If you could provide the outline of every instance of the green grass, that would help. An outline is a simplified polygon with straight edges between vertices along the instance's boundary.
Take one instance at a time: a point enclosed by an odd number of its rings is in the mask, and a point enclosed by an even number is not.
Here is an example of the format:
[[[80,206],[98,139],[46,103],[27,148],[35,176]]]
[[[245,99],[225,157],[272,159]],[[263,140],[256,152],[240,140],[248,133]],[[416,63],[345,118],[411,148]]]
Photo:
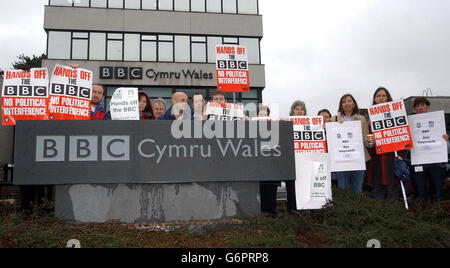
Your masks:
[[[206,228],[200,233],[189,233],[186,228],[168,232],[143,230],[137,230],[134,225],[126,225],[114,223],[104,224],[68,224],[35,211],[32,215],[27,216],[12,212],[0,214],[0,247],[29,247],[33,248],[52,247],[65,247],[68,239],[79,239],[83,248],[120,248],[124,247],[167,248],[217,248],[264,248],[347,247],[364,248],[370,239],[378,239],[383,247],[422,247],[445,248],[450,247],[450,202],[422,205],[414,200],[410,200],[410,210],[406,211],[402,203],[391,204],[374,200],[365,195],[358,196],[346,191],[333,189],[334,201],[322,210],[297,212],[290,215],[281,207],[277,217],[263,216],[245,220],[244,224],[229,225],[225,228]]]

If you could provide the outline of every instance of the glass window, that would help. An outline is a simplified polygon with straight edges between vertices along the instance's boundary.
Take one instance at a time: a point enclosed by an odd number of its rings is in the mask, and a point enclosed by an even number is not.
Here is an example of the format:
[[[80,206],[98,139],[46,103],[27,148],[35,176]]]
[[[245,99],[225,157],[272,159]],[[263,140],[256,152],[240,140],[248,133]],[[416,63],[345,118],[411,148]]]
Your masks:
[[[158,51],[158,61],[165,62],[173,62],[173,42],[159,42]]]
[[[106,34],[104,33],[90,33],[89,55],[89,60],[105,60],[106,46]]]
[[[192,62],[202,62],[200,63],[206,62],[206,43],[192,43]]]
[[[155,35],[142,35],[142,40],[156,41],[157,40],[157,36]]]
[[[124,60],[127,61],[140,61],[140,35],[138,34],[125,34],[124,53]]]
[[[192,42],[206,42],[206,37],[204,37],[192,36]]]
[[[220,13],[222,12],[221,4],[221,0],[207,0],[207,12]]]
[[[108,34],[107,49],[107,60],[123,60],[122,55],[123,57],[123,35],[121,34]]]
[[[173,0],[159,0],[159,10],[173,10]]]
[[[142,8],[140,6],[140,0],[125,0],[125,8],[128,9],[138,9]]]
[[[72,44],[72,59],[74,59],[87,60],[88,54],[88,40],[86,39],[73,39]]]
[[[258,0],[238,0],[238,10],[239,14],[258,14]]]
[[[208,50],[208,62],[211,63],[215,63],[216,61],[216,45],[221,45],[222,43],[222,38],[220,37],[208,37],[208,44],[207,42]]]
[[[157,56],[157,47],[156,42],[147,42],[143,41],[142,44],[142,61],[156,61],[157,59],[156,54]]]
[[[205,0],[191,0],[191,11],[194,12],[205,12]]]
[[[157,6],[156,1],[158,0],[142,0],[142,9],[156,10]]]
[[[246,93],[242,93],[242,98],[244,99],[248,99],[252,98],[257,99],[258,97],[258,90],[254,89],[256,90],[251,90],[251,91]]]
[[[50,5],[61,6],[72,6],[72,1],[62,0],[50,0]]]
[[[239,41],[241,46],[245,46],[247,51],[248,59],[249,64],[260,64],[260,58],[259,43],[259,39],[255,38],[240,38]]]
[[[60,32],[50,31],[48,35],[48,58],[51,59],[70,59],[71,33],[69,32]]]
[[[175,10],[178,11],[189,11],[190,7],[189,1],[191,0],[175,0]]]
[[[236,13],[237,11],[236,4],[236,0],[222,0],[223,2],[223,13]]]
[[[106,8],[107,6],[107,0],[91,0],[91,7],[95,7]]]
[[[233,44],[237,45],[239,42],[238,43],[238,38],[226,37],[225,36],[223,40],[224,44]]]
[[[175,36],[175,61],[178,62],[190,62],[190,37],[188,36]]]
[[[159,40],[162,41],[173,41],[173,36],[169,35],[159,35]]]
[[[82,32],[74,32],[73,34],[73,38],[88,38],[88,33]]]
[[[89,0],[79,0],[77,1],[72,1],[74,2],[74,6],[81,7],[89,7]],[[71,1],[66,1],[69,2]]]
[[[111,8],[123,8],[124,3],[122,2],[125,0],[108,0],[109,2],[109,3],[108,7]]]

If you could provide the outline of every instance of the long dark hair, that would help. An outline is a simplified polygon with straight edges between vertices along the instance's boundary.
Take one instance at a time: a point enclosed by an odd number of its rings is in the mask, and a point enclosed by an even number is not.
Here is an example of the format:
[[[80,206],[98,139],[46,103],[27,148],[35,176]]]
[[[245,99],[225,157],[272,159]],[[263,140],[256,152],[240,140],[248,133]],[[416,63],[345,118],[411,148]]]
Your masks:
[[[140,91],[138,95],[138,100],[140,101],[142,97],[145,97],[147,102],[143,112],[142,111],[142,116],[147,120],[154,120],[155,118],[151,101],[147,93]]]
[[[343,102],[346,98],[350,97],[354,103],[355,105],[352,112],[352,116],[356,114],[359,114],[359,108],[357,103],[354,97],[350,94],[345,94],[345,95],[341,97],[339,104],[339,108],[338,112],[344,115],[345,115],[345,113],[342,106],[343,106]]]
[[[373,96],[373,104],[371,105],[377,105],[376,101],[375,103],[375,98],[378,93],[383,90],[385,91],[388,99],[388,102],[392,102],[393,100],[390,93],[387,89],[383,87],[379,87],[375,92]]]

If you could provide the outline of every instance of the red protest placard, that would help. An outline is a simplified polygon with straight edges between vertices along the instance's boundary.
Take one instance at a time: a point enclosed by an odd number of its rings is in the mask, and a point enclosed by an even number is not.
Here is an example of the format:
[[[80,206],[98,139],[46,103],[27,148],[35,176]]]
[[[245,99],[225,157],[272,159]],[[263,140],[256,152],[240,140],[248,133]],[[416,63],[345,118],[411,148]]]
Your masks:
[[[92,71],[81,69],[73,69],[70,67],[60,65],[56,65],[52,75],[50,89],[50,96],[49,109],[50,119],[55,120],[91,120],[91,106],[92,84]]]
[[[245,47],[233,45],[216,45],[216,67],[217,83],[217,87],[219,91],[230,92],[250,92],[249,78],[248,63],[247,51]]]
[[[403,101],[397,101],[373,106],[369,108],[369,114],[371,122],[373,134],[375,139],[376,153],[381,154],[409,149],[413,148],[413,145],[410,128],[408,123],[406,111]]]
[[[323,127],[323,117],[314,117],[301,116],[297,117],[289,117],[289,120],[293,123],[294,133],[294,149],[296,153],[327,153],[327,145],[326,140],[325,131]]]
[[[47,107],[48,107],[48,73],[46,68],[33,68],[28,71],[16,70],[7,70],[4,74],[4,82],[2,94],[2,125],[15,125],[17,120],[47,120],[49,119]]]

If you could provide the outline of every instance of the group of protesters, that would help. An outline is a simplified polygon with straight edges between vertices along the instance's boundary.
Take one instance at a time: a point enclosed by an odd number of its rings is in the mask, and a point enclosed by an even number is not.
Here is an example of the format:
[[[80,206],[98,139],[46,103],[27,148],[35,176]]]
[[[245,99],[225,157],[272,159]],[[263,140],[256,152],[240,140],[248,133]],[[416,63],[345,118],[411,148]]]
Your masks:
[[[318,116],[323,116],[324,123],[333,122],[360,121],[364,146],[364,156],[366,164],[366,170],[354,171],[344,171],[332,173],[332,182],[342,189],[350,189],[357,194],[362,194],[364,184],[371,187],[371,195],[374,199],[392,201],[399,200],[399,180],[394,173],[394,161],[396,157],[405,161],[410,161],[409,151],[399,151],[397,156],[393,153],[376,154],[374,140],[366,137],[371,136],[370,124],[365,116],[361,115],[356,99],[350,94],[345,94],[340,99],[337,114],[333,116],[328,109],[323,109],[318,112]],[[164,99],[151,100],[147,93],[139,90],[139,108],[141,120],[174,120],[178,119],[189,120],[206,120],[205,107],[207,102],[202,94],[194,94],[192,98],[192,113],[185,112],[188,107],[188,96],[182,92],[174,93],[171,99],[172,106],[167,108]],[[422,200],[440,201],[444,199],[444,185],[446,177],[446,163],[422,165],[420,169],[410,164],[411,180],[415,196]],[[280,184],[276,182],[266,182],[261,184],[262,211],[273,213],[275,208],[276,189]],[[110,115],[101,104],[105,93],[102,85],[94,85],[92,101],[92,119],[110,119]],[[376,105],[394,101],[386,88],[380,87],[373,94],[372,104]],[[296,210],[295,193],[295,182],[286,180],[286,185],[288,201],[288,210]],[[289,116],[308,116],[306,105],[303,101],[298,100],[293,102]],[[414,100],[414,109],[417,114],[429,112],[430,102],[424,97],[419,97]],[[270,107],[260,104],[257,110],[257,117],[270,117]],[[225,93],[217,91],[209,101],[217,103],[226,103]],[[442,137],[448,143],[449,137],[445,132]]]

